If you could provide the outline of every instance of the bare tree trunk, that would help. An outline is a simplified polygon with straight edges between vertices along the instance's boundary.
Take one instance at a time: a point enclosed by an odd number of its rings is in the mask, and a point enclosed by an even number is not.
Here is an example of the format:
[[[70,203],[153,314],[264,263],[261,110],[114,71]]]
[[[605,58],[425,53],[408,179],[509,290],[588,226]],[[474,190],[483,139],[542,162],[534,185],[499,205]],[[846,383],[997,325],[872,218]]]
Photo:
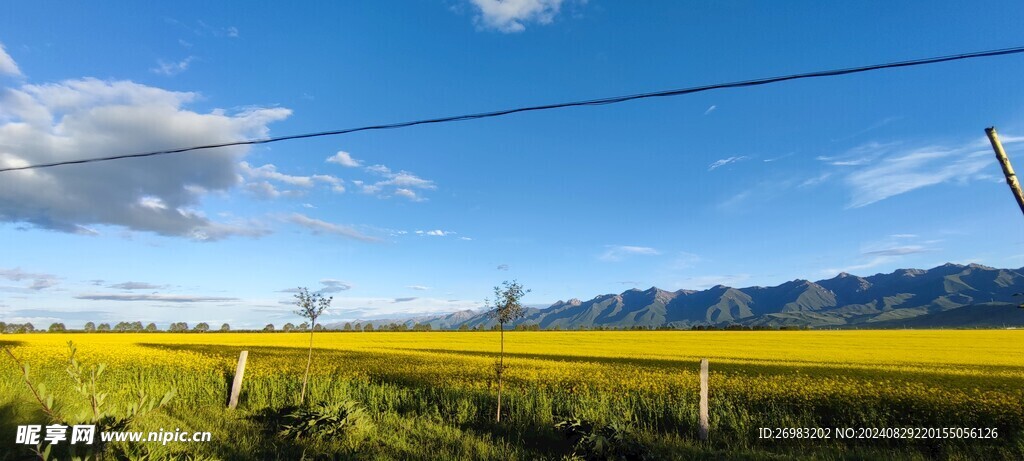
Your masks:
[[[500,423],[501,411],[502,384],[504,368],[503,364],[504,346],[504,335],[503,324],[499,322],[499,326],[501,338],[500,345],[501,343],[500,351],[498,373],[498,387],[497,410],[496,420]]]
[[[300,394],[300,405],[304,405],[304,397],[307,385],[308,378],[311,361],[312,350],[313,340],[313,334],[314,330],[311,328],[310,333],[309,350],[307,360],[301,393]],[[313,326],[315,327],[315,322],[313,322]]]

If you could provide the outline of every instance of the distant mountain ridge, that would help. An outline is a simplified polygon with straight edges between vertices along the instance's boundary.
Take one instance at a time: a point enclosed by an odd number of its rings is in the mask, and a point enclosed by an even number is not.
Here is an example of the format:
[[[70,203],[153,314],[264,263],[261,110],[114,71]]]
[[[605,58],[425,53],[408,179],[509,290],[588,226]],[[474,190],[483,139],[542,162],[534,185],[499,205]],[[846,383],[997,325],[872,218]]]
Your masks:
[[[976,264],[963,265],[948,263],[928,270],[900,269],[890,274],[877,274],[863,278],[843,272],[833,278],[814,282],[798,279],[777,286],[736,288],[720,285],[701,291],[689,290],[667,291],[652,287],[646,290],[632,289],[619,294],[605,294],[586,301],[575,299],[557,302],[546,308],[528,308],[526,316],[513,324],[538,325],[543,329],[662,327],[689,328],[699,325],[789,326],[844,328],[939,328],[1024,326],[1024,310],[1015,307],[1024,302],[1024,296],[1013,296],[1024,292],[1024,269],[999,269]],[[429,324],[432,329],[491,327],[496,322],[483,312],[465,310],[449,314],[394,320],[378,320],[374,323]],[[331,324],[329,328],[340,328],[339,324]]]

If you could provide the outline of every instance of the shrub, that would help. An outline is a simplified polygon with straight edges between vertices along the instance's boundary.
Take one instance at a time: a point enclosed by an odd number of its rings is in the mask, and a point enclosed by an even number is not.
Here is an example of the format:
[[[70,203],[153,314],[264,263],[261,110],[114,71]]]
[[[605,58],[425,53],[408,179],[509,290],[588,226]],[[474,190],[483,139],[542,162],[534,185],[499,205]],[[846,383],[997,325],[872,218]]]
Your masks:
[[[319,440],[337,438],[367,429],[372,423],[367,415],[358,403],[351,401],[344,401],[340,403],[331,403],[321,402],[308,407],[297,407],[284,415],[279,434],[285,438],[298,440],[303,439],[315,439]]]

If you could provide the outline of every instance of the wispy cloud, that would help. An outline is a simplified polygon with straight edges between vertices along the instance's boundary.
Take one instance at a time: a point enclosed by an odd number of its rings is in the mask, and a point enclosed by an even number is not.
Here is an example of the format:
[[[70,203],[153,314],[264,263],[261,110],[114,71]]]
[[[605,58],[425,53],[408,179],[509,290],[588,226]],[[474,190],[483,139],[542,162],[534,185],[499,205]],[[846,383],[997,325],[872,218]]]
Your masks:
[[[395,196],[402,197],[410,200],[415,202],[424,201],[425,199],[420,196],[416,192],[411,189],[407,188],[396,188],[394,194]]]
[[[947,183],[958,183],[963,184],[974,181],[999,180],[994,175],[984,172],[993,162],[987,139],[980,137],[972,141],[953,144],[922,146],[914,146],[899,142],[869,142],[837,155],[819,156],[815,159],[835,168],[830,173],[842,176],[842,181],[850,190],[849,208],[860,208],[902,194],[922,188]],[[1024,141],[1024,137],[1008,136],[1003,141],[1005,145]]]
[[[822,275],[827,276],[833,276],[842,273],[852,273],[877,267],[894,261],[896,259],[892,256],[878,256],[868,259],[863,262],[846,266],[841,268],[830,268],[821,271]]]
[[[780,177],[776,179],[760,181],[746,186],[744,190],[739,191],[718,203],[717,207],[722,211],[731,212],[744,212],[750,209],[752,206],[764,204],[776,199],[799,184],[795,179]]]
[[[417,190],[433,190],[437,188],[433,181],[424,179],[408,171],[401,171],[395,172],[385,165],[376,164],[363,168],[366,171],[386,178],[371,184],[360,180],[352,181],[363,193],[385,197],[389,196],[387,191],[391,190],[391,195],[405,198],[415,202],[426,201]]]
[[[713,105],[709,106],[703,114],[703,115],[707,115],[713,112],[717,109],[717,105]]]
[[[416,230],[414,234],[420,235],[441,237],[448,236],[456,233],[456,232],[437,229],[432,230],[426,230],[428,231],[420,230]]]
[[[833,143],[834,142],[842,141],[854,138],[869,132],[885,126],[895,121],[902,119],[902,117],[887,117],[876,122],[861,130],[847,136],[836,139],[832,139]]]
[[[898,142],[881,143],[877,142],[869,142],[848,150],[839,154],[830,156],[822,155],[817,156],[816,160],[820,161],[833,166],[856,166],[869,164],[881,157],[896,151],[902,145]]]
[[[254,196],[261,199],[275,199],[281,197],[298,197],[304,195],[306,191],[296,190],[281,190],[269,182],[265,181],[257,181],[255,182],[249,182],[244,185],[245,191]]]
[[[507,264],[499,264],[496,268],[497,270],[504,271],[508,271],[510,268],[511,267]]]
[[[748,159],[750,157],[744,156],[734,156],[715,161],[709,165],[708,171],[712,171],[721,167]]]
[[[800,187],[811,187],[816,186],[823,183],[832,176],[832,172],[826,172],[814,177],[810,178],[804,181],[800,185]]]
[[[195,60],[195,56],[189,56],[177,62],[170,62],[163,60],[158,60],[157,66],[149,70],[154,73],[167,76],[172,76],[177,75],[187,70],[192,62]]]
[[[979,178],[975,177],[993,162],[991,152],[971,146],[959,146],[957,147],[930,147],[902,150],[887,155],[883,158],[847,175],[845,182],[851,188],[852,196],[848,206],[852,208],[862,207],[885,199],[921,188],[949,182],[965,183]]]
[[[940,239],[923,240],[915,234],[893,234],[880,240],[861,245],[857,262],[844,267],[823,269],[820,273],[825,276],[833,276],[842,272],[853,273],[889,264],[894,264],[907,257],[918,254],[941,251],[936,245],[944,241]]]
[[[340,193],[345,191],[342,179],[330,175],[318,174],[306,176],[291,175],[279,172],[274,164],[266,164],[255,168],[245,161],[238,163],[241,171],[245,177],[251,180],[266,180],[248,183],[246,187],[254,192],[261,193],[266,196],[273,197],[281,195],[297,195],[295,191],[279,191],[271,184],[267,180],[304,188],[311,188],[317,184],[325,184],[330,187],[332,191]]]
[[[87,293],[74,296],[75,299],[109,301],[154,301],[179,303],[238,301],[240,298],[184,295],[144,294],[100,293]]]
[[[0,278],[16,282],[27,281],[32,281],[29,285],[23,288],[30,290],[37,291],[53,287],[59,284],[59,280],[55,275],[42,273],[34,273],[24,271],[18,268],[12,269],[0,269]]]
[[[900,256],[934,251],[919,245],[908,245],[904,246],[894,247],[864,252],[863,254],[868,255],[891,256]]]
[[[791,156],[795,154],[793,152],[789,152],[789,153],[784,154],[777,157],[763,159],[764,164],[765,163],[769,163],[777,161]]]
[[[321,279],[320,282],[323,286],[319,291],[325,293],[333,293],[350,290],[352,287],[352,285],[346,282],[340,280],[334,279]]]
[[[406,288],[419,291],[423,291],[430,290],[430,287],[421,285],[411,285],[406,287]]]
[[[597,258],[603,261],[616,262],[631,256],[644,255],[648,256],[653,255],[660,255],[659,251],[650,247],[622,245],[608,245],[605,252]]]
[[[286,218],[288,221],[311,230],[314,233],[323,233],[341,236],[367,242],[377,242],[381,241],[379,238],[365,235],[348,226],[331,223],[317,219],[298,213],[293,213]]]
[[[349,321],[358,319],[374,321],[374,325],[378,325],[376,319],[394,319],[437,314],[450,313],[454,311],[480,308],[482,303],[478,301],[455,300],[421,297],[373,298],[335,297],[329,316],[332,322],[337,321]]]
[[[157,289],[162,289],[167,287],[164,285],[159,285],[143,282],[134,282],[130,281],[126,282],[117,284],[109,285],[108,288],[120,289],[124,290]]]

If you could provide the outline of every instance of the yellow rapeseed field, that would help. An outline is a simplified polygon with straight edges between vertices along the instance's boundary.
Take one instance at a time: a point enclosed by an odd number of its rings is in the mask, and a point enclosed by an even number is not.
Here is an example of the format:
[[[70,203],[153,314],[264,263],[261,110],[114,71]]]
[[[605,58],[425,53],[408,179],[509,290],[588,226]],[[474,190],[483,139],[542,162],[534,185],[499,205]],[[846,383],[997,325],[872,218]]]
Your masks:
[[[682,331],[506,332],[505,355],[508,422],[522,435],[571,415],[594,421],[628,420],[668,452],[683,446],[695,430],[699,359],[710,359],[712,428],[722,446],[762,447],[756,436],[758,427],[997,427],[1008,441],[988,452],[960,440],[943,441],[942,453],[963,453],[961,457],[1005,455],[1024,451],[1024,331],[1017,330],[891,331]],[[226,440],[241,427],[257,441],[261,429],[222,410],[240,350],[249,350],[240,409],[249,412],[295,404],[305,362],[309,333],[272,333],[44,333],[0,336],[0,340],[18,359],[31,365],[32,377],[64,396],[71,395],[65,371],[69,339],[78,347],[78,359],[87,364],[107,363],[103,386],[113,402],[131,402],[138,390],[157,396],[174,387],[178,394],[161,424],[203,428]],[[484,427],[493,418],[494,366],[500,348],[497,332],[316,332],[309,395],[315,401],[355,400],[370,408],[380,423],[430,432],[410,437],[452,437],[463,441],[448,447],[459,455],[485,458],[532,457],[538,454],[467,431],[469,427]],[[16,365],[7,357],[0,357],[0,404],[33,405]],[[378,440],[375,450],[397,450],[409,441]],[[926,446],[911,441],[899,446],[914,453]],[[483,451],[466,455],[467,445]],[[881,449],[875,440],[863,449]]]
[[[670,393],[691,389],[698,359],[710,358],[718,392],[791,394],[804,398],[832,396],[847,398],[889,392],[908,393],[931,399],[952,393],[960,398],[1020,397],[1020,383],[1024,383],[1024,331],[936,331],[643,332],[507,332],[506,352],[512,365],[508,378],[519,386],[538,386],[552,389]],[[308,334],[296,333],[110,333],[106,334],[33,334],[4,336],[15,354],[32,364],[61,364],[66,358],[66,341],[75,340],[82,360],[107,363],[110,369],[167,368],[179,373],[232,371],[238,350],[251,349],[247,377],[287,375],[301,369],[301,350],[307,346]],[[439,386],[486,387],[490,379],[490,367],[499,349],[497,332],[363,333],[316,332],[314,347],[323,358],[314,362],[314,373],[333,373],[348,376],[405,377]]]

